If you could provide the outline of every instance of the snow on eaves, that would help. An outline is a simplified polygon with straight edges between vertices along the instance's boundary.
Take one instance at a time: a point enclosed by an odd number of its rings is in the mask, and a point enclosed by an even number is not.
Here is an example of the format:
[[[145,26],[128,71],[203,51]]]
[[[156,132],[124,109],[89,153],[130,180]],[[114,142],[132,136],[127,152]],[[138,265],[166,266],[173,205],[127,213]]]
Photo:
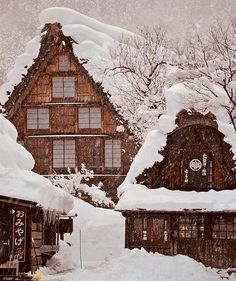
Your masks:
[[[41,24],[43,25],[47,23],[52,23],[59,22],[62,26],[67,25],[75,25],[79,24],[85,26],[86,26],[98,32],[104,33],[108,36],[116,40],[119,40],[124,33],[127,34],[132,34],[132,33],[121,28],[106,24],[99,22],[99,21],[82,14],[72,9],[61,7],[51,7],[53,8],[48,8],[42,11],[39,15],[39,19]]]
[[[62,213],[68,213],[73,207],[73,197],[63,190],[57,187],[53,186],[51,182],[47,179],[42,176],[35,173],[31,171],[16,169],[8,168],[10,169],[0,169],[0,184],[1,188],[0,191],[0,195],[33,202],[37,204],[37,205],[46,209],[54,210],[58,211]]]
[[[125,210],[138,210],[143,209],[147,210],[164,211],[183,211],[187,210],[216,211],[236,211],[236,190],[225,190],[219,191],[211,190],[207,192],[186,191],[174,190],[170,190],[165,188],[149,189],[143,185],[139,184],[130,184],[126,182],[126,191],[122,195],[115,209],[120,211]]]
[[[73,200],[71,196],[63,190],[52,185],[50,181],[43,177],[31,171],[34,165],[34,160],[32,156],[24,147],[17,143],[17,132],[13,124],[0,114],[0,195],[33,202],[46,209],[56,210],[62,212],[69,212],[73,207]]]

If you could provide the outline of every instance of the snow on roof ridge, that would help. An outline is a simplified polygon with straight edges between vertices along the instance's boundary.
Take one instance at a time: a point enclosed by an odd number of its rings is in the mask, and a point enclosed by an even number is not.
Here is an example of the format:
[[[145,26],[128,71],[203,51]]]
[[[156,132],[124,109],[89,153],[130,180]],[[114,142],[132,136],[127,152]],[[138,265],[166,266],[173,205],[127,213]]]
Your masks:
[[[122,28],[107,24],[101,22],[72,9],[68,8],[60,7],[53,7],[45,9],[39,14],[39,20],[42,25],[46,24],[47,23],[51,23],[58,22],[63,25],[67,25],[82,24],[102,33],[105,33],[114,39],[117,40],[122,36],[125,34],[130,35],[134,34],[132,32],[122,29]]]

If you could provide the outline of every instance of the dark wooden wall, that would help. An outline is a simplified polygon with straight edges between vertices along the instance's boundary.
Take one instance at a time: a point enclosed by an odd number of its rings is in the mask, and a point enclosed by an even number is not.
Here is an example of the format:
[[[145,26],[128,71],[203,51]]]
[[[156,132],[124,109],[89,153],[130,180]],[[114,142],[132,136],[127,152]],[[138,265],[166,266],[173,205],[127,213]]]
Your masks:
[[[218,131],[216,124],[210,125],[208,118],[201,116],[194,120],[194,116],[186,120],[178,120],[175,122],[181,121],[178,128],[168,135],[166,147],[160,152],[164,158],[160,163],[156,163],[150,168],[145,170],[136,180],[151,188],[164,187],[171,189],[186,190],[206,191],[212,188],[216,190],[229,189],[234,189],[236,185],[236,175],[234,171],[235,163],[233,160],[233,155],[230,149],[231,147],[224,140],[224,135]],[[197,172],[193,172],[187,165],[191,158],[196,158],[202,160],[204,154],[207,155],[208,166],[211,161],[211,168],[207,167],[206,176],[202,176],[202,169]],[[192,177],[192,183],[186,184],[184,182],[184,172],[186,168]],[[211,182],[208,182],[207,178],[211,173]]]
[[[146,212],[141,213],[137,212],[122,213],[126,218],[125,247],[131,249],[144,247],[147,251],[154,252],[158,252],[167,255],[174,255],[181,254],[186,255],[208,266],[219,268],[236,268],[236,228],[234,231],[235,235],[233,239],[225,239],[213,238],[212,234],[213,224],[213,218],[217,216],[223,216],[226,218],[236,217],[236,214],[201,213],[196,214],[180,213],[169,213],[161,212],[163,213],[154,212],[150,213]],[[180,238],[178,234],[178,227],[177,221],[180,216],[190,217],[192,215],[204,218],[204,237],[199,236],[195,238]],[[165,230],[163,225],[158,231],[158,237],[152,222],[153,219],[166,220],[166,232],[167,240],[164,239],[164,232]],[[134,224],[136,219],[142,219],[142,227],[137,229]],[[147,231],[146,232],[147,239],[143,241],[143,230]],[[146,226],[144,225],[143,221],[144,217],[146,220]]]

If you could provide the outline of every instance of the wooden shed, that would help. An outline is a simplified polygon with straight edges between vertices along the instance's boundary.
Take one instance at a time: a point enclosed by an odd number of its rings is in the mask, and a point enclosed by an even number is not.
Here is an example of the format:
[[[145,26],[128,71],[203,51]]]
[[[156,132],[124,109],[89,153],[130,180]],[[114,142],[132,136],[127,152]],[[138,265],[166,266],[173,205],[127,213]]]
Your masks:
[[[231,146],[224,141],[225,135],[219,131],[218,125],[213,114],[203,115],[193,110],[189,111],[182,110],[177,116],[173,130],[165,135],[166,145],[162,147],[158,146],[158,138],[154,139],[155,146],[146,145],[147,150],[141,148],[133,164],[126,180],[120,187],[121,198],[116,207],[126,218],[125,247],[130,249],[143,247],[148,251],[162,253],[168,255],[175,255],[180,254],[187,255],[208,266],[219,268],[236,268],[236,178],[234,157]],[[159,159],[150,166],[139,173],[134,172],[140,170],[136,164],[152,155],[159,151]],[[135,176],[132,180],[132,172]],[[161,136],[160,132],[157,136]]]

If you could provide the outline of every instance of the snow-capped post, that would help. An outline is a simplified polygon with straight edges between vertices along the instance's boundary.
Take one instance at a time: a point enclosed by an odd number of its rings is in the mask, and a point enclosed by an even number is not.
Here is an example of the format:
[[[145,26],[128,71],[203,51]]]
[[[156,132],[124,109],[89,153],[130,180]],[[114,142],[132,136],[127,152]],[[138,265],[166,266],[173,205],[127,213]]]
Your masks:
[[[181,52],[180,51],[179,63],[182,69],[179,79],[185,83],[189,88],[195,92],[195,103],[202,112],[210,111],[215,112],[217,110],[225,111],[236,132],[236,48],[236,26],[235,21],[229,20],[222,22],[217,21],[209,28],[207,33],[201,32],[199,27],[195,26],[192,33],[185,42]]]

